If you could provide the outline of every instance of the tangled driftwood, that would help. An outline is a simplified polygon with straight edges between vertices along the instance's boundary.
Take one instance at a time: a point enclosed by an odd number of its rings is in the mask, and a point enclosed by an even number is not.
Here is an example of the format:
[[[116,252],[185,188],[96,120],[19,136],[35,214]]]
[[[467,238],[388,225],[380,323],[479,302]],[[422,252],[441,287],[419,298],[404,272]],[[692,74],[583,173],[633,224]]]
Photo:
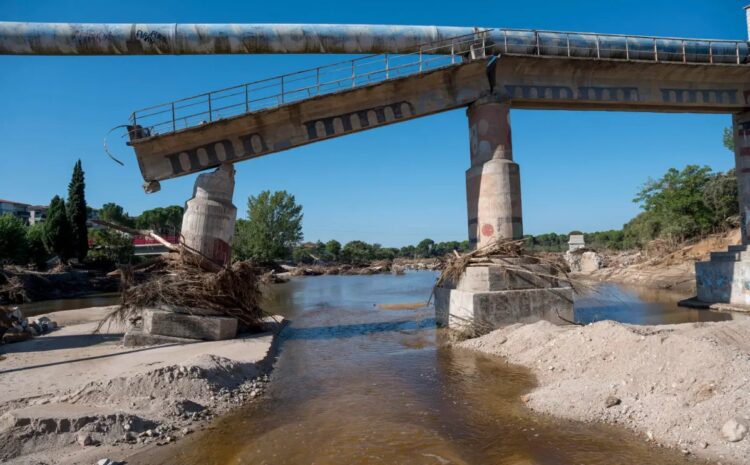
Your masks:
[[[235,318],[248,329],[259,326],[264,315],[260,305],[261,295],[260,284],[264,269],[247,262],[237,262],[230,266],[220,266],[183,244],[175,245],[164,241],[172,251],[166,254],[133,267],[123,267],[118,270],[121,280],[121,304],[100,323],[99,328],[109,322],[122,322],[131,321],[139,317],[144,308],[165,307],[178,308],[187,313],[201,313],[206,311]],[[148,271],[146,279],[140,282],[136,282],[134,271]],[[151,231],[137,231],[138,234],[146,233],[158,240],[162,239]],[[116,226],[108,223],[99,222],[110,227]],[[124,230],[129,228],[115,227],[115,229]]]

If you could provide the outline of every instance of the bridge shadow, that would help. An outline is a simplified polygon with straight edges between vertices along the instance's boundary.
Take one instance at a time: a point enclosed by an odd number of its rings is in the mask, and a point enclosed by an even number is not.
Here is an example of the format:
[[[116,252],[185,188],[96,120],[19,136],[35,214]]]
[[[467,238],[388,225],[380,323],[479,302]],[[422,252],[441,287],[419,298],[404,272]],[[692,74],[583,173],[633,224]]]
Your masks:
[[[404,320],[381,322],[342,325],[305,327],[300,328],[288,327],[281,333],[282,340],[315,340],[342,339],[378,333],[430,329],[436,327],[436,319],[433,317],[417,320]]]

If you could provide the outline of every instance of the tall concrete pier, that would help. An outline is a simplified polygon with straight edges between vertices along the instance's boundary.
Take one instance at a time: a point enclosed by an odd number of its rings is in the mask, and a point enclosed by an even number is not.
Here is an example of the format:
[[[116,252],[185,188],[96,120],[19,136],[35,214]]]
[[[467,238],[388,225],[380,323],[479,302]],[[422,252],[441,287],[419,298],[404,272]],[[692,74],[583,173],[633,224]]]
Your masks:
[[[519,239],[523,236],[520,178],[519,166],[513,160],[509,102],[494,96],[490,96],[479,100],[468,107],[467,114],[469,122],[471,167],[466,171],[466,183],[469,241],[479,248],[499,238]]]
[[[226,163],[221,165],[215,171],[199,175],[195,182],[193,196],[187,203],[182,225],[182,242],[186,246],[219,265],[224,266],[231,262],[231,246],[234,233],[236,214],[236,208],[232,202],[235,182],[234,178],[235,172],[234,165]]]

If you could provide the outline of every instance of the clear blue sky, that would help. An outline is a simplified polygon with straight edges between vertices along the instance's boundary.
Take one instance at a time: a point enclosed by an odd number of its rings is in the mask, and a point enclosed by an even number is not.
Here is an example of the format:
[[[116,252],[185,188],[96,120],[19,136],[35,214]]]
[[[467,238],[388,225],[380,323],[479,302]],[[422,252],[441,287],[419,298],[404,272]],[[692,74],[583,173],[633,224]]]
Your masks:
[[[127,162],[123,168],[107,159],[101,146],[105,133],[112,127],[126,122],[131,110],[210,90],[341,60],[342,56],[234,56],[94,57],[0,57],[0,198],[45,205],[54,194],[65,194],[73,163],[80,157],[86,170],[88,203],[96,207],[113,200],[132,214],[158,206],[183,203],[191,195],[193,176],[162,182],[162,192],[148,195],[141,190],[142,181],[132,152],[118,136],[109,139],[113,152]],[[344,137],[238,164],[235,204],[244,218],[247,197],[265,189],[290,191],[304,207],[306,239],[364,240],[397,247],[429,237],[439,241],[466,239],[465,174],[469,164],[468,127],[463,109]],[[379,0],[374,2],[286,1],[267,2],[203,1],[0,0],[0,21],[101,22],[249,22],[411,24],[526,28],[726,39],[747,39],[742,0],[483,1],[456,3]],[[514,156],[521,166],[525,233],[618,228],[639,211],[630,200],[646,178],[660,176],[668,167],[697,163],[725,171],[733,165],[733,156],[721,146],[722,128],[730,124],[730,116],[633,113],[525,111],[512,111]]]

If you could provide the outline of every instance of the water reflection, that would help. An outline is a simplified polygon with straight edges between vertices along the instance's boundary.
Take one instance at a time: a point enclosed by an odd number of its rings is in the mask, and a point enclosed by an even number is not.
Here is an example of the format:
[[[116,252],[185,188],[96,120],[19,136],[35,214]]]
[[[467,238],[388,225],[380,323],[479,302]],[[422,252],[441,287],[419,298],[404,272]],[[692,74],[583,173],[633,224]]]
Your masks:
[[[531,414],[518,399],[534,385],[533,377],[523,368],[509,365],[501,360],[466,351],[439,347],[443,334],[434,328],[434,309],[430,307],[394,312],[378,308],[379,304],[428,300],[435,273],[420,272],[397,276],[328,276],[297,280],[274,287],[266,305],[269,310],[286,315],[292,322],[282,333],[281,350],[266,397],[216,422],[211,430],[192,436],[173,447],[153,450],[130,459],[130,464],[268,464],[375,465],[416,464],[435,465],[458,464],[486,465],[491,464],[524,465],[531,464],[684,464],[687,460],[677,453],[651,448],[632,435],[610,427],[560,421]]]

